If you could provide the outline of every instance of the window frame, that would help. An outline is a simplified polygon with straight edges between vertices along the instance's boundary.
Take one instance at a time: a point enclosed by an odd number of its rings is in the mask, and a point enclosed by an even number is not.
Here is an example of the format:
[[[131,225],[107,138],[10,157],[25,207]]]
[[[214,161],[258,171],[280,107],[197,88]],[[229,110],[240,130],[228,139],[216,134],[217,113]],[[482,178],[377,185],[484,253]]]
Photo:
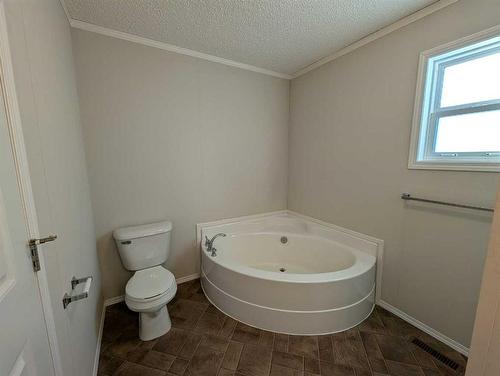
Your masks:
[[[491,152],[476,152],[440,153],[434,152],[439,120],[444,117],[449,116],[496,110],[500,110],[500,99],[490,100],[445,107],[440,107],[444,71],[446,67],[461,63],[491,54],[491,49],[500,51],[500,25],[489,29],[441,46],[425,51],[420,54],[410,145],[408,168],[413,169],[479,171],[500,172],[500,155],[497,151]]]

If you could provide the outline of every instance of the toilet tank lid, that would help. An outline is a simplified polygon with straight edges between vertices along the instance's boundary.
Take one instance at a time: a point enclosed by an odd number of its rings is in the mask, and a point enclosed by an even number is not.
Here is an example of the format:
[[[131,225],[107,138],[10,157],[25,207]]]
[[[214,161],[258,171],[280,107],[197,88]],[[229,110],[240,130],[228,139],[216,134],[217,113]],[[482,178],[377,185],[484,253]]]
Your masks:
[[[127,240],[149,236],[155,235],[172,231],[172,222],[168,221],[162,221],[162,222],[133,226],[125,227],[114,230],[113,235],[116,240]]]

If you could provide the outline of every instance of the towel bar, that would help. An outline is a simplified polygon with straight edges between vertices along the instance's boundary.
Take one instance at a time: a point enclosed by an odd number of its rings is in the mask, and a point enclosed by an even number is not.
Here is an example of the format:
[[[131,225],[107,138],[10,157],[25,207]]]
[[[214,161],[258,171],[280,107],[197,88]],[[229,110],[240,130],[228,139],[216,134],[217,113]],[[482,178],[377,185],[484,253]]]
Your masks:
[[[494,212],[494,209],[477,206],[466,205],[435,200],[425,199],[416,197],[412,197],[409,193],[402,193],[401,195],[401,199],[409,201],[409,200],[413,201],[417,201],[436,204],[461,208],[471,209],[476,210],[490,212]]]

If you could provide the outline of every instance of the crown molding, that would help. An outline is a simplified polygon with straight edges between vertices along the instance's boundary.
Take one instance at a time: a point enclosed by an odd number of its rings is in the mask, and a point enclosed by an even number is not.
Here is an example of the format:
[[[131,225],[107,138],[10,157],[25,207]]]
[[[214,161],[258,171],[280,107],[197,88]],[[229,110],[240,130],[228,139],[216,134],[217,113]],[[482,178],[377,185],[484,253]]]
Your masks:
[[[431,14],[457,2],[459,0],[440,0],[393,23],[329,55],[324,57],[292,74],[286,74],[223,58],[189,49],[120,31],[77,20],[71,18],[63,0],[59,0],[65,12],[71,27],[104,35],[152,47],[209,61],[275,77],[290,80],[301,76],[332,61],[356,50],[395,31],[421,19]]]
[[[103,27],[93,24],[81,21],[70,19],[70,25],[75,28],[100,34],[152,47],[172,52],[197,58],[254,72],[288,80],[292,78],[290,75],[269,70],[223,58],[180,47],[146,38],[123,32]]]
[[[365,45],[383,37],[397,30],[423,18],[452,4],[456,3],[459,0],[440,0],[395,22],[345,47],[330,55],[326,56],[315,62],[303,68],[292,75],[292,78],[296,78],[305,74],[317,68],[351,52]]]

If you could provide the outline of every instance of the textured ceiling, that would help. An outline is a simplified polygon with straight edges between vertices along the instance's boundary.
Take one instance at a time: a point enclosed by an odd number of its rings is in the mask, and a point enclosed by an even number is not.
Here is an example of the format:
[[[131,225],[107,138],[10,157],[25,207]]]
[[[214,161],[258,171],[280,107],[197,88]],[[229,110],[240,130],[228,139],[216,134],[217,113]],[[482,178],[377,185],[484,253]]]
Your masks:
[[[431,4],[437,0],[65,0],[70,17],[74,19],[189,49],[282,73],[291,74],[329,54],[333,53],[371,33]]]

